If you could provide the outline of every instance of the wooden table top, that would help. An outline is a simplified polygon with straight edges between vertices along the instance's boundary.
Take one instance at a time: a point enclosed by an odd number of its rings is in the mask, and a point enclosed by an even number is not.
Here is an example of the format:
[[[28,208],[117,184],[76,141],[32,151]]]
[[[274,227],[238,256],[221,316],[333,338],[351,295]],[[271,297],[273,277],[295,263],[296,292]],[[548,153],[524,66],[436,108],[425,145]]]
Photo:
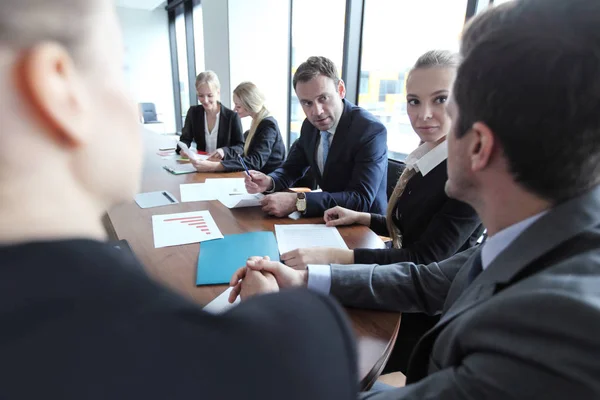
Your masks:
[[[227,235],[255,231],[274,231],[274,224],[323,223],[322,218],[304,218],[297,221],[287,218],[276,218],[265,215],[259,207],[236,209],[228,209],[218,201],[181,203],[157,208],[141,209],[133,201],[112,208],[108,213],[113,232],[119,239],[126,239],[151,276],[186,297],[203,306],[211,301],[228,287],[223,285],[197,287],[195,283],[198,254],[201,248],[199,243],[154,249],[151,216],[158,214],[167,214],[205,210],[209,210],[223,235]],[[398,331],[400,320],[400,314],[366,310],[346,309],[352,322],[357,339],[357,347],[359,354],[359,371],[363,388],[369,387],[381,371],[390,353]],[[173,165],[177,163],[174,159],[164,159],[157,154],[160,148],[173,147],[175,138],[144,131],[144,165],[141,192],[149,192],[163,190],[169,191],[181,202],[179,185],[185,183],[201,183],[207,178],[234,177],[243,177],[243,173],[222,173],[174,175],[163,169],[163,165]],[[371,230],[364,226],[340,227],[339,231],[349,248],[381,248],[384,244]]]

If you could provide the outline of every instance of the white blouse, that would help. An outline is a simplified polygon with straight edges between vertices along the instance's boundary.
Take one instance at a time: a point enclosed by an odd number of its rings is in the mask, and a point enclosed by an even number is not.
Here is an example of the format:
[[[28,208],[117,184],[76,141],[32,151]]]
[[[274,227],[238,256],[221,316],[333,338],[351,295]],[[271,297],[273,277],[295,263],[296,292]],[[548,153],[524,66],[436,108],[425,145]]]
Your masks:
[[[220,116],[220,112],[217,113],[216,118],[216,122],[212,130],[209,133],[208,126],[207,115],[205,111],[204,115],[205,131],[206,152],[210,154],[210,153],[214,152],[217,148],[217,144],[219,125]]]

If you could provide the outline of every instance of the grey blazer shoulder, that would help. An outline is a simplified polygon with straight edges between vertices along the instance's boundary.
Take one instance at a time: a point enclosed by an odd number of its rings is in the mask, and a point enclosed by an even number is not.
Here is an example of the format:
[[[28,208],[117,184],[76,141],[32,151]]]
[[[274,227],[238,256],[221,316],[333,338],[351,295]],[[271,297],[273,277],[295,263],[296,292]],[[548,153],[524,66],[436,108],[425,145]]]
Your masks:
[[[421,339],[411,358],[406,387],[386,393],[365,393],[362,397],[372,399],[464,399],[466,394],[473,399],[585,399],[600,398],[600,363],[596,360],[600,347],[600,227],[600,187],[595,187],[587,193],[556,206],[527,229],[501,253],[469,286],[466,282],[469,270],[480,249],[471,249],[443,262],[418,266],[407,262],[386,266],[354,266],[348,267],[332,266],[332,293],[344,303],[359,307],[382,308],[403,312],[412,311],[442,314],[440,322]]]

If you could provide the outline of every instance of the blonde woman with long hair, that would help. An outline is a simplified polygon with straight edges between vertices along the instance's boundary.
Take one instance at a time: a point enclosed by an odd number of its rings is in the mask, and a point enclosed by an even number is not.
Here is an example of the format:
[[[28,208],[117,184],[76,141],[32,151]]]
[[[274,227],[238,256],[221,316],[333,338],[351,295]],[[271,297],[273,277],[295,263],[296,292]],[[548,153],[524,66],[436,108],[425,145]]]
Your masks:
[[[240,155],[249,169],[269,173],[278,168],[285,158],[285,147],[276,121],[271,115],[265,104],[265,97],[253,82],[243,82],[237,86],[233,93],[234,110],[240,118],[251,117],[252,121],[251,127],[244,135],[245,143],[243,150],[239,154],[227,154],[220,162],[210,161],[203,161],[193,162],[199,172],[239,171],[245,169],[239,158]]]

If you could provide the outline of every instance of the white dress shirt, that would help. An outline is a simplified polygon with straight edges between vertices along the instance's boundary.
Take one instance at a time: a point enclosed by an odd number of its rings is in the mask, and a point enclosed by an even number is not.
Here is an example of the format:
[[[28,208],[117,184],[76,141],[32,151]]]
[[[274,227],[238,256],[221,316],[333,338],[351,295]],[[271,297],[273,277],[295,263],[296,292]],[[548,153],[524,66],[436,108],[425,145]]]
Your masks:
[[[510,226],[498,232],[493,236],[488,237],[486,241],[482,244],[482,268],[485,270],[498,255],[503,251],[523,232],[548,211],[544,211]],[[319,293],[329,294],[331,286],[331,265],[308,265],[308,288]]]
[[[323,159],[323,150],[320,137],[320,130],[319,132],[319,139],[318,137],[319,143],[317,149],[316,157],[317,165],[321,173],[321,175],[323,175],[325,164],[324,166]],[[329,146],[330,144],[329,150],[330,148],[329,153],[331,153],[331,145],[337,126],[338,125],[334,125],[333,127],[326,131],[330,133],[329,140]]]
[[[445,140],[437,145],[430,143],[425,143],[421,145],[411,153],[407,157],[405,161],[406,167],[409,170],[414,169],[423,176],[427,175],[432,170],[445,160],[448,158],[448,152],[447,141]]]
[[[482,269],[485,270],[499,254],[503,251],[524,231],[548,211],[544,211],[510,226],[498,232],[493,236],[488,237],[483,244],[481,255],[482,260]]]
[[[218,132],[219,128],[220,112],[217,113],[216,117],[216,121],[213,129],[209,132],[208,128],[207,113],[205,112],[204,114],[205,132],[206,152],[210,154],[210,153],[214,152],[217,148]]]

